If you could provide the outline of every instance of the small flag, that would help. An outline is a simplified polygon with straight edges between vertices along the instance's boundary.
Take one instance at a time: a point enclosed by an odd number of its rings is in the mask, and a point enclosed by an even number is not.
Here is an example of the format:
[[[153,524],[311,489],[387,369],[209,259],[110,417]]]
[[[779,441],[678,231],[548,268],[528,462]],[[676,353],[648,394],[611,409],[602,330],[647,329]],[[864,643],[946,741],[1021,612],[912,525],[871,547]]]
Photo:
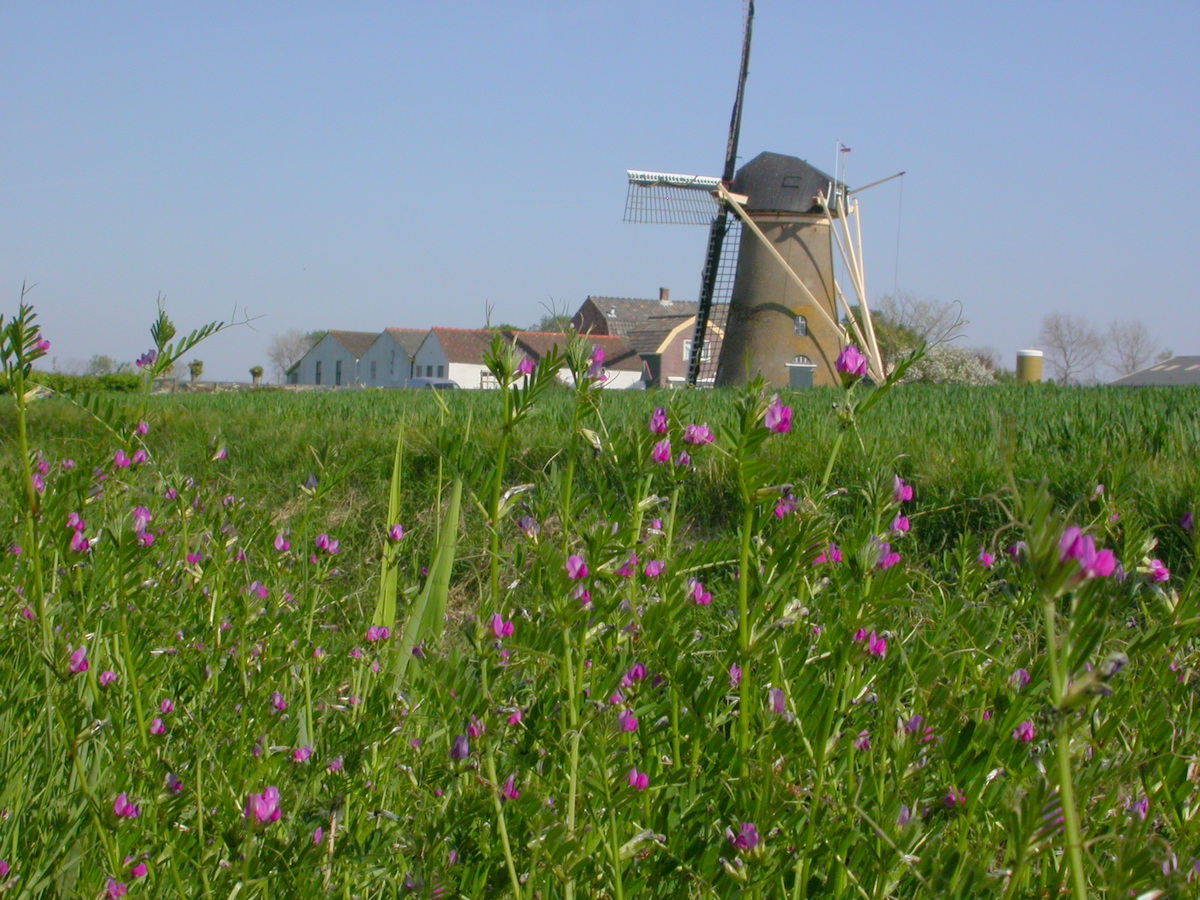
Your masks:
[[[847,153],[851,152],[851,148],[839,142],[839,152],[843,153]]]

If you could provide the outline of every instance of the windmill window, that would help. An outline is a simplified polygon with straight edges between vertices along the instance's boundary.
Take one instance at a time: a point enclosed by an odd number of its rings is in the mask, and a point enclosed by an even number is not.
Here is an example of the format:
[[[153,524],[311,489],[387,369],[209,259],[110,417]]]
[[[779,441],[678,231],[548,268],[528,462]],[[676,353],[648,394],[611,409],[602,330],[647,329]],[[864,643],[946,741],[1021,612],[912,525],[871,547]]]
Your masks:
[[[315,374],[314,383],[319,386],[322,382],[322,362],[318,360],[315,364]]]
[[[799,315],[794,317],[794,334],[797,336],[807,336],[808,330],[807,320],[805,316]]]
[[[792,365],[812,365],[812,362],[810,358],[804,355],[796,355],[792,361]]]

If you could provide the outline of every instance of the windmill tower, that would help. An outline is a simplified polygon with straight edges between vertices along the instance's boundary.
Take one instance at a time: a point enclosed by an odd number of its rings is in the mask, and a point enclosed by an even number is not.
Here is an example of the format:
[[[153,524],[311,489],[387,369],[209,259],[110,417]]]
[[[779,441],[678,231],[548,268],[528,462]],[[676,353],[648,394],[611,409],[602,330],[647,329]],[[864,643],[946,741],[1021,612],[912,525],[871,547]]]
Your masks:
[[[866,302],[856,204],[843,184],[797,158],[763,152],[734,175],[754,12],[753,0],[747,2],[739,77],[722,178],[629,170],[625,220],[630,223],[709,224],[709,237],[688,371],[688,385],[739,384],[760,373],[775,388],[836,382],[833,364],[843,345],[852,340],[865,352],[871,377],[880,382],[884,376]],[[835,247],[858,300],[861,322],[834,278]],[[839,322],[838,306],[849,329]]]

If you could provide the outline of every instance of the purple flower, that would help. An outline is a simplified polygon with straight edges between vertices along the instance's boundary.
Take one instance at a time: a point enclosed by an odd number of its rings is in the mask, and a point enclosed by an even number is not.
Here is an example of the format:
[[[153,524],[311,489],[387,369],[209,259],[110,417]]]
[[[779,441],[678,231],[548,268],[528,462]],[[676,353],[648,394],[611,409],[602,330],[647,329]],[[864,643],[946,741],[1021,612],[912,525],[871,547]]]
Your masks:
[[[904,534],[910,532],[910,520],[905,516],[901,515],[897,515],[893,520],[890,527],[891,531],[897,534]]]
[[[1017,689],[1018,691],[1023,689],[1028,684],[1031,679],[1030,673],[1025,668],[1018,668],[1009,677],[1009,684]]]
[[[385,626],[370,626],[365,633],[365,640],[370,643],[386,641],[390,638],[390,630]]]
[[[153,365],[157,358],[157,350],[153,349],[150,349],[137,358],[136,365],[139,368],[145,368]]]
[[[726,828],[725,835],[727,840],[734,850],[738,852],[750,852],[759,844],[760,839],[755,827],[752,823],[743,823],[735,836],[730,828]]]
[[[690,596],[695,604],[705,606],[711,604],[712,598],[711,594],[705,590],[703,584],[698,580],[692,579],[689,583]]]
[[[129,800],[126,793],[122,792],[114,799],[113,810],[115,815],[120,819],[132,819],[139,817],[139,808]]]
[[[327,771],[333,774],[340,773],[343,769],[343,756],[337,756],[327,764]]]
[[[943,802],[946,808],[952,809],[958,806],[965,805],[966,801],[965,794],[953,786],[948,792],[948,794],[943,798]]]
[[[835,362],[835,369],[844,376],[849,376],[849,380],[857,379],[865,375],[867,371],[867,360],[855,345],[847,345],[839,354]]]
[[[514,776],[510,775],[506,781],[502,788],[502,793],[505,799],[514,801],[519,798],[520,792],[516,789],[515,784]]]
[[[161,701],[160,706],[160,712],[164,715],[169,715],[174,711],[175,707],[173,701],[169,698]]]
[[[165,786],[168,791],[174,794],[182,793],[183,787],[183,783],[174,773],[168,772],[165,779]]]
[[[908,824],[911,819],[911,812],[908,806],[903,803],[900,807],[897,817],[897,827],[903,829]]]
[[[139,465],[148,461],[148,454],[145,449],[139,448],[134,453],[131,458],[131,463],[134,465]]]
[[[865,730],[858,733],[858,734],[853,742],[854,749],[860,752],[864,752],[870,750],[870,736],[868,731]]]
[[[683,435],[683,442],[694,445],[703,445],[712,443],[714,440],[714,436],[706,423],[698,425],[693,424],[686,426]]]
[[[289,551],[291,547],[290,543],[282,533],[277,535],[274,541],[274,548],[281,553],[285,553]]]
[[[880,570],[885,570],[899,563],[901,558],[899,553],[892,550],[889,543],[881,542],[878,544],[879,552],[879,557],[876,568]]]
[[[1035,735],[1035,729],[1032,722],[1027,720],[1020,723],[1012,733],[1013,739],[1021,743],[1028,743],[1032,741]]]
[[[389,529],[387,535],[388,540],[395,542],[402,540],[405,534],[403,526],[399,524],[393,524]]]
[[[293,752],[292,757],[294,763],[305,763],[311,758],[312,752],[312,748],[306,745],[298,748]]]
[[[1170,573],[1166,566],[1158,559],[1151,559],[1147,571],[1147,575],[1152,582],[1157,583],[1163,583],[1169,580]]]
[[[791,493],[787,493],[779,500],[774,508],[773,513],[774,517],[781,520],[785,518],[796,510],[798,505],[796,499]]]
[[[1189,511],[1182,515],[1179,521],[1180,528],[1184,531],[1190,534],[1194,531],[1194,515]]]
[[[741,683],[743,672],[741,668],[735,663],[730,666],[729,673],[729,681],[731,689],[736,689]]]
[[[279,790],[272,786],[264,789],[261,794],[252,794],[248,795],[244,809],[244,817],[255,825],[264,825],[273,823],[279,820],[281,813],[279,805]]]
[[[652,450],[652,460],[658,464],[665,464],[669,462],[671,458],[671,447],[669,439],[663,439],[655,444]]]
[[[881,658],[886,657],[887,643],[885,638],[877,635],[873,630],[867,638],[867,648],[869,655]]]
[[[126,455],[123,450],[117,450],[113,458],[113,464],[115,468],[122,469],[127,468],[131,465],[131,461]]]
[[[81,674],[88,671],[89,665],[86,656],[86,646],[80,646],[70,654],[68,665],[68,669],[71,674]]]
[[[98,684],[103,687],[113,683],[118,679],[113,671],[103,671],[98,678]]]
[[[977,561],[982,568],[987,569],[991,569],[995,563],[995,558],[992,554],[981,548],[977,556]]]
[[[575,581],[582,580],[588,576],[588,568],[583,558],[577,555],[572,555],[566,560],[565,567],[569,579]]]
[[[1148,797],[1144,796],[1142,798],[1129,804],[1127,809],[1131,817],[1138,819],[1139,821],[1143,821],[1148,817],[1149,802]]]
[[[665,562],[658,560],[649,560],[645,565],[643,569],[643,574],[648,578],[656,578],[662,573],[665,568]]]
[[[622,678],[621,683],[622,687],[629,687],[635,682],[643,680],[647,677],[647,670],[643,663],[638,662],[632,665],[628,671]]]
[[[902,480],[899,475],[894,476],[893,491],[893,499],[895,503],[910,502],[913,498],[913,488]]]
[[[527,376],[532,374],[536,367],[536,362],[526,355],[524,355],[518,364],[517,371],[520,376]]]
[[[108,900],[119,900],[127,894],[127,888],[125,884],[118,882],[113,878],[109,877],[106,882],[105,894]]]
[[[458,735],[453,739],[449,754],[451,759],[455,761],[461,761],[467,757],[470,751],[468,737],[465,735]]]
[[[648,777],[646,773],[640,772],[635,768],[631,768],[628,777],[628,783],[633,789],[639,792],[645,790],[648,786]]]
[[[833,564],[840,564],[843,559],[840,549],[835,543],[831,543],[815,557],[812,563],[813,567],[827,562]]]
[[[649,433],[661,435],[666,434],[668,429],[668,421],[665,409],[658,407],[652,413],[649,424]]]
[[[271,693],[269,700],[271,707],[277,712],[284,712],[287,708],[287,704],[280,692],[276,691]]]
[[[690,467],[691,463],[691,458],[687,451],[683,450],[676,456],[674,464],[676,468],[683,469]]]
[[[1109,577],[1116,569],[1116,559],[1111,550],[1097,550],[1093,538],[1089,535],[1082,534],[1079,528],[1072,526],[1065,531],[1059,541],[1060,561],[1074,560],[1078,562],[1081,578]]]
[[[768,701],[771,712],[776,715],[786,715],[786,697],[783,690],[779,688],[773,688],[768,691]]]
[[[631,733],[636,731],[638,726],[638,719],[628,710],[623,710],[618,717],[618,727],[621,732],[626,733]]]
[[[505,622],[499,613],[495,613],[492,618],[491,625],[494,634],[497,639],[501,639],[512,636],[514,629],[514,624],[510,621]]]
[[[775,395],[768,406],[763,421],[764,427],[769,431],[776,434],[784,434],[789,432],[791,428],[793,413],[791,408],[782,404],[779,397]]]
[[[336,555],[339,551],[339,541],[332,539],[327,535],[323,533],[317,536],[314,542],[316,549],[326,552],[329,555]]]
[[[603,365],[605,357],[605,352],[602,347],[594,344],[590,359],[590,365],[587,373],[586,378],[590,380],[595,380],[602,384],[605,379],[603,371]]]
[[[321,826],[317,826],[312,837],[313,845],[318,847],[322,843],[323,837],[323,829]]]
[[[150,724],[148,730],[151,735],[158,736],[165,734],[166,730],[165,726],[161,719],[162,718],[154,718]]]
[[[529,540],[535,540],[540,532],[540,527],[536,520],[527,515],[518,519],[517,523],[517,527]]]
[[[617,576],[623,578],[630,578],[636,570],[638,562],[638,558],[635,552],[630,551],[628,558],[616,572]]]

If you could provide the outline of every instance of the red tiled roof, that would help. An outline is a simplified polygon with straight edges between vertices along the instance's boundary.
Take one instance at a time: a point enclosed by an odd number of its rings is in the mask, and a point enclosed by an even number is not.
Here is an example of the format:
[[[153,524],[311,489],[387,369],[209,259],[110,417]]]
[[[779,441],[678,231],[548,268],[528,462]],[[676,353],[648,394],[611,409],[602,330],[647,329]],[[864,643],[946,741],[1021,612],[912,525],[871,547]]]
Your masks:
[[[435,327],[429,331],[439,342],[449,362],[482,365],[483,355],[491,341],[493,332],[486,330],[470,330]]]

